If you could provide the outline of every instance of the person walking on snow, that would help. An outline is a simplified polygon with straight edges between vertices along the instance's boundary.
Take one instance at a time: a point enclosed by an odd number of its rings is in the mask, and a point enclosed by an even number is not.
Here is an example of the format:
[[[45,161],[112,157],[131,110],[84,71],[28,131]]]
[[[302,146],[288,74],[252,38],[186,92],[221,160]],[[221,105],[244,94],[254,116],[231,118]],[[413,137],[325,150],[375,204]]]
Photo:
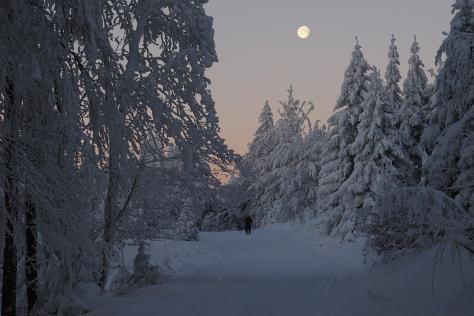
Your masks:
[[[246,218],[245,216],[245,232],[248,236],[251,232],[252,222],[253,222],[252,218],[249,214]]]

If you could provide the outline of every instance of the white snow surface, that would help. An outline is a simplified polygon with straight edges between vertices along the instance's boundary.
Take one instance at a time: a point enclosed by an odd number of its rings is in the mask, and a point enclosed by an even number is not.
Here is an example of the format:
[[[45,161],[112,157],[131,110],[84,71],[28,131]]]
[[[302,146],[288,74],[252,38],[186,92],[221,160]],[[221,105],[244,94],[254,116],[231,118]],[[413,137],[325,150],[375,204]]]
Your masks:
[[[123,296],[114,296],[108,293],[101,296],[88,294],[80,298],[92,307],[90,315],[132,315],[136,316],[159,315],[247,315],[320,315],[324,316],[337,315],[432,315],[449,316],[474,315],[474,262],[463,251],[455,255],[448,249],[434,267],[437,248],[418,255],[389,264],[372,267],[363,264],[361,252],[364,243],[361,239],[354,243],[342,244],[334,240],[320,239],[308,229],[290,225],[281,225],[257,229],[250,237],[239,231],[203,233],[199,242],[159,241],[150,243],[151,262],[159,264],[164,271],[161,284],[136,290]],[[125,250],[125,263],[131,266],[136,250],[134,246]]]

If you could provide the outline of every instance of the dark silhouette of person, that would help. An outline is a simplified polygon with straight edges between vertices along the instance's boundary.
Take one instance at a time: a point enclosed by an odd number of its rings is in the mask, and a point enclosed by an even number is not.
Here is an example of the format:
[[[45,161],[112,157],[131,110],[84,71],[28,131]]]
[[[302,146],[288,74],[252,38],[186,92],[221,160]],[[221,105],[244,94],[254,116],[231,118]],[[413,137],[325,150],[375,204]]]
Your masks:
[[[245,226],[245,232],[248,236],[251,232],[251,229],[253,221],[251,216],[249,214],[247,217],[246,216],[244,220]]]

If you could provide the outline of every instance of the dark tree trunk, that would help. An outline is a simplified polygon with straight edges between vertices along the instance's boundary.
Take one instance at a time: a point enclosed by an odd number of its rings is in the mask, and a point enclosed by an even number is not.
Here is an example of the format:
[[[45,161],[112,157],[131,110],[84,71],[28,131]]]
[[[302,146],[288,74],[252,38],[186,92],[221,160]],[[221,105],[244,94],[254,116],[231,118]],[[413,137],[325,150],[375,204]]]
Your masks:
[[[104,289],[106,285],[109,271],[109,258],[112,245],[111,245],[113,237],[114,213],[116,186],[117,179],[115,175],[115,160],[113,159],[111,153],[111,157],[109,159],[109,172],[108,187],[106,197],[104,212],[104,233],[103,237],[104,245],[104,250],[102,260],[102,265],[98,284],[101,289]]]
[[[36,215],[36,210],[34,204],[30,201],[28,201],[26,207],[27,205],[26,214],[26,234],[25,238],[26,244],[25,272],[26,279],[28,312],[31,312],[34,306],[37,299],[38,280],[37,279],[38,274],[37,257],[37,238]]]
[[[6,90],[7,98],[9,102],[5,116],[5,121],[12,125],[6,128],[7,132],[5,139],[6,140],[5,157],[5,171],[6,169],[4,196],[5,208],[7,211],[7,220],[5,234],[5,242],[3,256],[3,272],[2,295],[2,316],[16,316],[16,305],[17,267],[17,252],[15,242],[15,221],[18,213],[16,207],[15,190],[13,149],[14,135],[14,125],[11,120],[14,108],[14,86],[7,76],[6,80],[7,84]]]
[[[107,195],[104,218],[104,234],[103,238],[104,244],[104,250],[102,256],[102,265],[100,273],[99,281],[98,285],[101,289],[105,289],[107,281],[109,270],[109,259],[111,247],[112,235],[113,215],[112,210],[112,206],[110,202],[111,195],[112,193],[109,188]]]
[[[9,216],[7,221],[5,237],[5,243],[3,255],[3,272],[2,295],[2,316],[12,316],[16,315],[16,294],[17,272],[17,255],[16,248],[13,236],[13,232],[14,226]],[[8,204],[7,200],[9,200],[8,194],[6,192],[5,203]]]

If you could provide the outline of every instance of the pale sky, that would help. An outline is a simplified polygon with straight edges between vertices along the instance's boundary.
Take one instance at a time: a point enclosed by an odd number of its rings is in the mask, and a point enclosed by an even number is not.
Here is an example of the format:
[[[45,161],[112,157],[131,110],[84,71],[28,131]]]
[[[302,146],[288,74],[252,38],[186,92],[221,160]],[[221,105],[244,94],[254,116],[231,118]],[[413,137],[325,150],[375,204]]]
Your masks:
[[[435,55],[443,39],[442,31],[449,31],[452,0],[239,0],[211,0],[206,5],[207,13],[214,17],[215,39],[219,60],[207,73],[212,81],[212,89],[221,123],[222,135],[230,147],[240,153],[245,153],[257,126],[258,115],[266,99],[270,101],[276,119],[280,100],[284,100],[289,86],[293,84],[296,98],[315,101],[316,107],[312,117],[325,122],[332,111],[339,94],[344,72],[349,62],[357,34],[367,62],[376,66],[384,73],[387,62],[387,55],[391,34],[395,34],[400,55],[402,78],[406,75],[410,47],[416,34],[421,47],[421,57],[427,69],[433,68]],[[297,37],[296,30],[301,25],[310,26],[312,33],[309,39],[302,40]]]

